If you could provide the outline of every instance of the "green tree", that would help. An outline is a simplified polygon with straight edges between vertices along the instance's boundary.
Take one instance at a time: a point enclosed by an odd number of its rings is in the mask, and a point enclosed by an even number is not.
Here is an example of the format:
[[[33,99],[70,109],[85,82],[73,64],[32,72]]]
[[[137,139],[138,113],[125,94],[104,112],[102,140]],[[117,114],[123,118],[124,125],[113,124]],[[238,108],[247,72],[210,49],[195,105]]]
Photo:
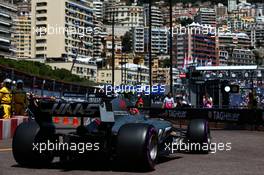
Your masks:
[[[264,65],[264,48],[260,47],[262,48],[260,48],[253,50],[253,52],[255,56],[256,64],[262,66]]]
[[[186,19],[182,19],[180,22],[182,26],[186,26],[192,23],[194,21],[190,18]]]
[[[170,61],[170,59],[167,59],[163,60],[163,61],[161,65],[163,68],[167,68],[171,66]]]
[[[49,66],[39,62],[25,61],[19,61],[8,59],[0,59],[0,65],[3,65],[7,67],[13,68],[19,71],[37,76],[47,77],[47,79],[51,79],[60,80],[71,83],[75,83],[85,85],[95,85],[96,83],[79,77],[79,76],[72,74],[71,73],[69,70],[63,69],[58,69],[54,70]]]
[[[127,53],[131,52],[132,50],[132,46],[133,48],[132,43],[132,36],[130,32],[126,32],[124,36],[122,38],[122,52]]]

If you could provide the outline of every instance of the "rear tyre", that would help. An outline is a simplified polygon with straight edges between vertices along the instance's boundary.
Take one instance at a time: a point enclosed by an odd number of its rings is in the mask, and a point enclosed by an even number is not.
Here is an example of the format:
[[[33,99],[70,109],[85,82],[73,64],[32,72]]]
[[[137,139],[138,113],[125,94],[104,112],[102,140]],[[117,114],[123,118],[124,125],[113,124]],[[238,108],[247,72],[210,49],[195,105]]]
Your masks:
[[[193,153],[203,153],[208,154],[210,151],[211,138],[209,126],[207,120],[201,119],[194,119],[192,120],[191,120],[188,126],[187,133],[187,139],[189,143],[189,151]]]
[[[130,123],[132,124],[127,124],[122,126],[119,131],[118,133],[117,144],[117,149],[118,157],[121,163],[122,164],[126,167],[128,166],[134,169],[147,170],[154,170],[158,154],[158,135],[155,129],[152,125],[136,123]]]
[[[45,151],[41,153],[37,149],[37,147],[34,147],[39,143],[48,141],[47,140],[48,136],[41,134],[39,126],[33,119],[32,121],[26,122],[23,123],[18,126],[14,134],[12,145],[12,149],[14,158],[19,165],[24,166],[32,167],[33,166],[45,166],[51,163],[53,159],[53,154],[52,156],[51,152]]]

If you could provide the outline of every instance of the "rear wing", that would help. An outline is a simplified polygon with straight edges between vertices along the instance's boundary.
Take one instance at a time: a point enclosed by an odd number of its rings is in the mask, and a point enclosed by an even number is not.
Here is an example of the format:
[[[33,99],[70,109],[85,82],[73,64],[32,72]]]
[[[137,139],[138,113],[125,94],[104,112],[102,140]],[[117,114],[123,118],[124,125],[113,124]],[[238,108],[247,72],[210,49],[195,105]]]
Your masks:
[[[60,101],[42,100],[37,103],[37,106],[34,106],[31,110],[37,122],[40,123],[46,122],[50,123],[55,121],[59,118],[78,118],[78,124],[83,125],[84,125],[84,121],[88,118],[100,118],[101,122],[110,123],[114,122],[114,114],[112,111],[108,111],[106,107],[106,102],[101,101],[99,102],[97,98],[96,101],[99,103],[95,103],[95,101],[91,100],[89,101],[91,102],[74,102]],[[56,120],[53,119],[56,118]]]

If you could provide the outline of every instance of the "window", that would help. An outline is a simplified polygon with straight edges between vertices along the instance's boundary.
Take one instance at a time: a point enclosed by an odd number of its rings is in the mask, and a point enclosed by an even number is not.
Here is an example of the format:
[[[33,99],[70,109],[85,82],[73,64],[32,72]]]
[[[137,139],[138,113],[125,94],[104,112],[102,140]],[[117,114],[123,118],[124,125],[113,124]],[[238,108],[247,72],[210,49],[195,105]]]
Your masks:
[[[42,24],[40,25],[36,25],[36,28],[46,28],[48,26],[46,24]]]
[[[47,10],[37,10],[37,12],[36,10],[37,14],[43,14],[47,13]]]
[[[39,17],[38,16],[37,21],[46,21],[47,19],[47,17]]]
[[[47,55],[44,54],[36,54],[36,58],[43,58]]]
[[[46,49],[43,47],[36,47],[36,50],[39,51],[44,51]]]
[[[39,39],[35,41],[37,42],[35,43],[46,43],[46,39]]]
[[[47,6],[47,3],[45,2],[39,2],[41,3],[37,3],[37,7]]]

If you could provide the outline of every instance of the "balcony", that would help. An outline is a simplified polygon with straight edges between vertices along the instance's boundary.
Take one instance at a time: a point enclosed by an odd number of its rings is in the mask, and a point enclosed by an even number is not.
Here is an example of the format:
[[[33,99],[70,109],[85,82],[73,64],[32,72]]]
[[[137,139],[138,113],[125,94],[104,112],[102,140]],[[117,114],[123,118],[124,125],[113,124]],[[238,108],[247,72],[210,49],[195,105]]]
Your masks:
[[[39,10],[47,10],[47,6],[36,6],[36,11]]]
[[[42,39],[46,39],[46,36],[42,35],[40,36],[36,36],[36,40]]]
[[[37,18],[42,18],[43,17],[47,19],[48,16],[47,13],[38,13],[40,14],[36,14],[36,18],[39,19]]]
[[[47,44],[45,43],[36,43],[36,45],[35,43],[36,47],[47,47]]]

